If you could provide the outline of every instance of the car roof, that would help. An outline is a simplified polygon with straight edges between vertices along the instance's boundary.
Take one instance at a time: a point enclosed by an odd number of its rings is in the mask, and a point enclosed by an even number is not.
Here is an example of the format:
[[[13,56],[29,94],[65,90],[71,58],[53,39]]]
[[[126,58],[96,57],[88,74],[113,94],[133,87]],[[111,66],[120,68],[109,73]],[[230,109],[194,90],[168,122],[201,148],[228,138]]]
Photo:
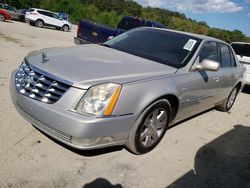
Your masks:
[[[226,42],[216,38],[208,36],[198,34],[187,32],[170,29],[164,28],[157,28],[147,27],[143,27],[145,28],[152,29],[163,30],[173,32],[182,34],[187,35],[198,38],[202,40],[211,40],[217,42],[223,43],[227,44],[229,43],[226,43]]]
[[[167,27],[165,25],[159,22],[148,19],[144,18],[142,18],[134,16],[126,16],[122,18],[135,19],[142,20],[150,22],[153,22],[161,25]]]
[[[40,11],[44,11],[52,13],[55,13],[53,12],[48,10],[36,8],[29,8],[32,9]]]

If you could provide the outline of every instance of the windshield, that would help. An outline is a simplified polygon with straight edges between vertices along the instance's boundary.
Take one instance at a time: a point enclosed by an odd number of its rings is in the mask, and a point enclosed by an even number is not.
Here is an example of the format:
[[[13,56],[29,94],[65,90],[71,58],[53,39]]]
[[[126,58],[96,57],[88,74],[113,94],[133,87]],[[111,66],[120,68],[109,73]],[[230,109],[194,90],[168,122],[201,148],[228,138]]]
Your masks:
[[[138,29],[135,29],[128,32],[122,34],[104,43],[104,45],[122,51],[138,56],[161,63],[177,68],[180,68],[186,65],[191,58],[193,54],[197,48],[200,42],[200,39],[187,35],[170,31],[147,28],[142,28]]]
[[[231,45],[237,55],[243,56],[247,56],[250,57],[250,44],[238,44],[234,43]]]

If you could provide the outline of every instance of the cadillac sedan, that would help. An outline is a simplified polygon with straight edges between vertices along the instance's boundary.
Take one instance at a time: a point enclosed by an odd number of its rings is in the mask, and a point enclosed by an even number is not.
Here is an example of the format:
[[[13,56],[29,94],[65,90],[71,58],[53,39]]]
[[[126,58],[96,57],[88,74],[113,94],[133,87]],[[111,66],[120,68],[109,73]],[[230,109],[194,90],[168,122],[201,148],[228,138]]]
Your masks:
[[[203,111],[214,107],[222,111],[228,111],[233,105],[237,95],[244,85],[243,75],[245,68],[238,62],[232,49],[228,44],[220,40],[204,36],[164,29],[148,28],[138,28],[120,35],[106,42],[102,45],[91,44],[73,47],[48,49],[29,53],[24,59],[20,67],[12,73],[11,86],[12,100],[20,114],[38,129],[56,139],[74,148],[86,150],[107,147],[117,145],[123,145],[135,154],[142,154],[151,151],[161,140],[169,126]]]

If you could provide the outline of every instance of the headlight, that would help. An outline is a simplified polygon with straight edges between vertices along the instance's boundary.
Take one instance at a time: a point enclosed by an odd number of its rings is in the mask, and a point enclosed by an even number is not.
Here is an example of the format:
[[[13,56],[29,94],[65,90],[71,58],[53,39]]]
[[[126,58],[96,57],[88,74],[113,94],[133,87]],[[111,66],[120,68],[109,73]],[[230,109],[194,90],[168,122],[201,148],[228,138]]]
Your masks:
[[[102,115],[107,116],[111,115],[112,112],[116,103],[121,90],[121,85],[112,83],[107,83],[105,84],[97,85],[92,87],[85,93],[83,97],[80,101],[76,108],[76,111],[80,113],[86,113],[96,115]]]

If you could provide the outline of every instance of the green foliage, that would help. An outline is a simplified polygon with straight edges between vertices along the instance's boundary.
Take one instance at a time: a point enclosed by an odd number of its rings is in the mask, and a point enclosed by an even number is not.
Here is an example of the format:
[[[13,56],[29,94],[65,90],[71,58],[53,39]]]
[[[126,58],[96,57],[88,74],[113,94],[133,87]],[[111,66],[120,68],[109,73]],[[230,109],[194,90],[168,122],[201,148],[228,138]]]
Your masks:
[[[234,41],[249,42],[250,40],[250,38],[244,35],[241,31],[237,30],[231,31],[215,28],[211,28],[210,30],[209,28],[207,35],[213,37],[221,39],[229,43],[233,42]]]
[[[72,23],[76,23],[83,18],[109,25],[115,27],[124,15],[125,16],[130,15],[150,19],[161,23],[172,29],[201,34],[211,36],[225,41],[230,43],[234,41],[243,41],[250,42],[250,38],[246,36],[239,30],[230,31],[222,29],[214,28],[209,28],[208,24],[204,21],[198,22],[195,20],[186,18],[186,15],[176,12],[170,11],[165,9],[148,7],[144,8],[133,0],[55,0],[2,0],[1,2],[9,4],[18,8],[29,8],[27,7],[41,8],[53,11],[64,12],[68,13],[70,16],[70,20]]]

